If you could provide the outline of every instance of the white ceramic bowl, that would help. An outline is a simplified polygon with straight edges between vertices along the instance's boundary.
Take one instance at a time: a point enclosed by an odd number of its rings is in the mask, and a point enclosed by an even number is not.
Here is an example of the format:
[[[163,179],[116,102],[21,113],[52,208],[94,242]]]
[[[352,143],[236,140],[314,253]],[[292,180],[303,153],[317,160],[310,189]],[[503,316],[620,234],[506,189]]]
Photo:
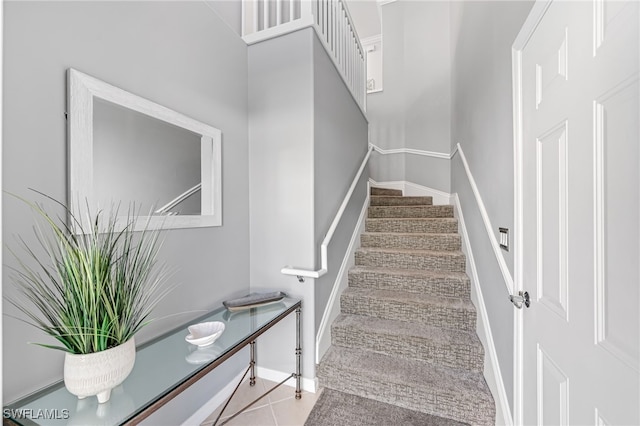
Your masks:
[[[224,322],[214,321],[212,322],[207,322],[195,324],[188,327],[190,334],[185,337],[186,342],[202,347],[210,345],[223,333],[225,327]]]

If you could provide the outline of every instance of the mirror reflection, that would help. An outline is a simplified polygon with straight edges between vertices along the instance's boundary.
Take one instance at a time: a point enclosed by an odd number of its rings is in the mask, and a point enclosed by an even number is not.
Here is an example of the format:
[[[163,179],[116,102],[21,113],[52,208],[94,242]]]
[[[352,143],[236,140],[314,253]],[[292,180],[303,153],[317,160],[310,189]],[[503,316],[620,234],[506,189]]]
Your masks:
[[[95,202],[101,207],[107,207],[118,201],[123,207],[135,203],[141,212],[150,212],[155,215],[201,215],[201,136],[193,132],[102,100],[96,100],[94,104],[94,142],[93,157]]]

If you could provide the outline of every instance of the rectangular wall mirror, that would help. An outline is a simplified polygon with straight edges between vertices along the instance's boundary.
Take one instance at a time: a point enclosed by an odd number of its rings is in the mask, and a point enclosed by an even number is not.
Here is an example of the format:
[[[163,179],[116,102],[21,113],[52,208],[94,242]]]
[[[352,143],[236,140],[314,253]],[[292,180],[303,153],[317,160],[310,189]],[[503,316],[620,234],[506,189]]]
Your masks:
[[[68,69],[68,75],[69,207],[83,218],[88,207],[92,213],[102,210],[109,211],[113,205],[120,205],[120,211],[125,216],[129,206],[135,205],[141,215],[136,219],[136,229],[141,230],[148,222],[150,227],[179,228],[216,226],[222,225],[221,184],[221,131],[184,115],[73,69]]]

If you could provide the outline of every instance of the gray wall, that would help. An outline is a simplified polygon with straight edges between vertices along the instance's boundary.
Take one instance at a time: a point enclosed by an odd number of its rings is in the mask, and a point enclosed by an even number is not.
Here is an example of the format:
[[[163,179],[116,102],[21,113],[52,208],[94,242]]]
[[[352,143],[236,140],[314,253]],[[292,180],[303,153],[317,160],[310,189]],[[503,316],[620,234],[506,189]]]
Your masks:
[[[314,268],[316,253],[314,232],[313,107],[313,30],[306,29],[249,46],[249,158],[251,225],[250,240],[250,270],[252,291],[269,288],[283,290],[291,295],[303,298],[303,377],[315,378],[315,367],[313,359],[314,331],[313,279],[301,285],[295,277],[282,275],[279,270],[286,265],[304,268]],[[295,345],[293,317],[289,316],[263,336],[258,347],[258,361],[260,366],[279,371],[295,371],[294,349]]]
[[[498,226],[513,229],[514,207],[511,55],[511,46],[532,6],[532,2],[512,1],[478,2],[451,2],[451,47],[452,75],[451,80],[452,102],[451,125],[453,142],[461,145],[494,229],[495,235],[498,239]],[[452,160],[451,179],[452,193],[458,193],[473,251],[502,375],[510,404],[513,410],[513,307],[507,300],[507,291],[460,157],[456,155]],[[512,274],[513,272],[513,252],[501,251]]]
[[[247,47],[227,25],[203,2],[6,2],[4,6],[4,83],[3,184],[5,190],[30,198],[35,197],[26,188],[35,188],[61,200],[66,198],[67,156],[64,112],[66,101],[66,69],[72,67],[220,129],[223,134],[223,227],[168,231],[161,257],[178,270],[173,278],[181,287],[160,305],[154,315],[160,319],[139,334],[139,342],[219,305],[222,300],[244,294],[249,290],[249,228],[247,102]],[[30,341],[48,341],[36,330],[5,316],[3,327],[3,381],[5,403],[62,377],[62,354],[26,343]],[[32,218],[25,206],[6,195],[3,199],[3,233],[5,242],[10,244],[17,233],[32,242]],[[191,405],[201,404],[213,394],[198,393],[192,396]],[[237,371],[245,360],[235,359],[226,368]],[[3,270],[4,293],[10,292],[5,266]],[[5,250],[4,263],[15,264]],[[14,311],[5,303],[5,314]]]
[[[367,114],[370,121],[370,141],[383,149],[405,148],[449,154],[451,150],[450,127],[450,90],[449,3],[436,1],[421,2],[409,1],[398,1],[381,6],[383,33],[383,56],[384,88],[382,92],[370,94],[367,99],[368,105]],[[450,191],[449,160],[411,154],[395,154],[383,156],[376,154],[371,166],[371,176],[375,181],[405,180],[446,192]]]
[[[315,246],[320,246],[363,160],[367,150],[368,123],[343,81],[319,40],[314,36],[313,48],[314,58],[314,200]],[[317,333],[324,311],[360,213],[366,196],[368,173],[365,169],[328,248],[328,273],[315,282],[315,332]],[[319,249],[316,258],[316,265],[321,265]]]
[[[249,46],[249,66],[251,226],[251,290],[278,288],[303,299],[303,376],[309,380],[315,377],[314,345],[316,333],[332,286],[366,194],[366,182],[363,178],[329,249],[330,273],[318,280],[309,279],[300,284],[295,277],[282,275],[279,270],[286,265],[307,269],[320,269],[320,245],[353,179],[367,148],[367,123],[311,28],[299,31]],[[283,372],[295,369],[293,353],[293,319],[275,327],[274,332],[266,335],[257,347],[260,366]]]
[[[206,4],[214,10],[230,29],[240,36],[242,35],[242,2],[238,0],[204,0]]]

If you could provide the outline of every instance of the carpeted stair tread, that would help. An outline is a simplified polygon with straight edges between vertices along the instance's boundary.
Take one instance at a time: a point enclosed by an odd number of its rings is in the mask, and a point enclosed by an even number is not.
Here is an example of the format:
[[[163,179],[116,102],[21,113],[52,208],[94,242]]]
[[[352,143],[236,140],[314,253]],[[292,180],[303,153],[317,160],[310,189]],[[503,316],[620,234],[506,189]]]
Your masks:
[[[432,250],[437,251],[453,251],[461,249],[461,238],[459,234],[455,233],[410,233],[388,232],[365,232],[361,233],[361,247],[380,247],[392,249],[397,248],[404,249]]]
[[[368,209],[368,217],[375,218],[432,218],[453,217],[453,205],[428,205],[426,206],[370,206]]]
[[[495,421],[495,405],[482,374],[459,369],[453,369],[432,365],[424,362],[354,349],[332,346],[324,356],[317,371],[321,386],[410,409],[440,416],[475,425],[493,425]]]
[[[409,249],[390,249],[370,247],[361,247],[355,251],[355,264],[362,266],[385,267],[396,269],[432,269],[442,271],[464,272],[466,265],[466,256],[460,251],[417,250]]]
[[[360,237],[361,247],[355,251],[355,266],[351,267],[348,275],[349,285],[340,296],[340,313],[331,326],[332,343],[316,371],[320,384],[325,387],[327,406],[316,405],[306,424],[322,426],[335,425],[455,425],[446,420],[482,426],[495,424],[495,404],[483,376],[484,350],[476,332],[477,314],[470,297],[470,280],[465,272],[467,256],[461,251],[462,243],[452,205],[433,205],[429,197],[402,197],[402,191],[372,188],[365,230]],[[415,411],[429,415],[434,417],[420,418]]]
[[[304,426],[388,426],[392,425],[401,426],[465,426],[465,424],[453,420],[435,416],[354,395],[345,393],[330,389],[323,389],[306,421]]]
[[[458,272],[409,269],[392,269],[385,267],[354,266],[348,271],[349,287],[400,291],[427,294],[445,297],[454,297],[466,300],[470,298],[470,280],[466,273]]]
[[[365,218],[365,232],[392,232],[409,233],[413,232],[424,233],[458,233],[458,220],[455,218]]]
[[[373,187],[371,187],[370,191],[371,195],[383,195],[398,196],[402,196],[403,194],[403,190],[385,188]]]
[[[370,206],[396,206],[419,205],[433,205],[433,198],[430,196],[405,196],[383,195],[372,195],[370,198]]]
[[[361,348],[365,350],[419,360],[451,368],[463,368],[476,372],[481,372],[483,368],[484,351],[475,332],[456,330],[447,330],[437,327],[430,327],[423,324],[345,314],[337,317],[332,326],[332,345],[351,348]]]
[[[456,330],[474,331],[477,317],[475,308],[470,300],[452,298],[388,290],[376,290],[356,288],[348,288],[343,291],[340,301],[342,313],[409,322],[417,322],[427,325]]]

